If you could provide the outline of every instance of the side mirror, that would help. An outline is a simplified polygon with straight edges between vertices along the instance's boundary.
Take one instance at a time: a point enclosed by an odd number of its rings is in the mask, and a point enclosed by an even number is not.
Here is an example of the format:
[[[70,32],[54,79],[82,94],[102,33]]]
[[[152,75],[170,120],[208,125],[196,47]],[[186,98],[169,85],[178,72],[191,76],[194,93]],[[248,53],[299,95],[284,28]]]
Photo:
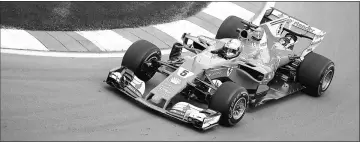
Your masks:
[[[186,35],[187,35],[187,33],[183,33],[183,35],[181,37],[182,40],[184,40]]]

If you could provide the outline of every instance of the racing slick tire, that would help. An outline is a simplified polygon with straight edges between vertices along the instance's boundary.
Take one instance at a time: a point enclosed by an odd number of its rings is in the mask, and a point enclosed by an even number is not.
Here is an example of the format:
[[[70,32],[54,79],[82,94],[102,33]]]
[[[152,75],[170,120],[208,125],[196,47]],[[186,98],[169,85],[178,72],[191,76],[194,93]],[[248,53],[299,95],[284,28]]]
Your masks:
[[[306,87],[303,91],[303,92],[315,97],[319,97],[319,96],[323,95],[330,85],[333,78],[333,76],[335,72],[335,66],[333,62],[329,59],[319,54],[313,52],[309,52],[304,58],[304,59],[299,66],[298,71],[298,81]]]
[[[239,86],[233,82],[225,82],[220,85],[220,86],[216,91],[214,95],[213,95],[209,104],[209,108],[218,111],[222,114],[220,120],[219,119],[219,124],[226,126],[233,126],[237,124],[243,117],[244,116],[247,109],[248,101],[249,98],[247,90],[244,88]]]
[[[145,40],[139,40],[135,42],[127,49],[122,61],[122,66],[124,66],[133,71],[136,76],[140,79],[145,82],[149,80],[153,77],[156,72],[157,68],[145,66],[145,62],[147,62],[151,60],[161,60],[161,52],[159,48],[153,44]]]
[[[229,16],[223,21],[218,30],[215,38],[217,39],[230,38],[238,38],[239,33],[236,30],[238,29],[236,28],[245,29],[246,25],[243,23],[241,22],[245,20],[235,16]]]

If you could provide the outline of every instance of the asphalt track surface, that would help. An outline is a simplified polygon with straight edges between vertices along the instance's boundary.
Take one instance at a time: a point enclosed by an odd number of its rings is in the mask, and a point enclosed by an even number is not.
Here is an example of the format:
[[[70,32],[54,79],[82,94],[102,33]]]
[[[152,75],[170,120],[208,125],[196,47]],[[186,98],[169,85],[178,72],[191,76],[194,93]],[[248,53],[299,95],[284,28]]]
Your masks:
[[[106,77],[108,70],[121,63],[121,58],[63,58],[41,57],[6,54],[1,54],[1,140],[216,140],[330,140],[354,140],[359,141],[359,9],[359,3],[319,2],[315,3],[303,2],[289,3],[277,2],[276,7],[314,26],[327,32],[324,42],[317,48],[316,52],[326,56],[333,60],[336,65],[336,72],[331,86],[323,97],[315,98],[302,93],[298,93],[275,102],[267,104],[248,112],[244,118],[236,127],[230,128],[219,126],[207,132],[199,132],[187,126],[168,119],[138,105],[117,91],[102,82]],[[152,81],[157,82],[158,78]]]

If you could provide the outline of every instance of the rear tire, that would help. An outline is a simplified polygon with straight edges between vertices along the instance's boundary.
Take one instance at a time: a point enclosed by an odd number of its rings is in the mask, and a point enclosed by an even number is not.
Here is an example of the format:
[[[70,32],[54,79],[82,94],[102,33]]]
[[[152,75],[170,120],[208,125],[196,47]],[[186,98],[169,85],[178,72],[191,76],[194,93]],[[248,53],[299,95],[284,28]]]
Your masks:
[[[317,97],[323,95],[330,85],[335,71],[335,66],[333,62],[329,59],[319,54],[312,52],[311,52],[307,54],[302,62],[299,67],[298,74],[298,78],[299,82],[305,86],[304,92],[312,96]]]
[[[239,33],[237,32],[236,31],[237,28],[244,29],[245,29],[246,25],[243,23],[241,22],[245,20],[235,16],[230,16],[226,18],[220,26],[218,30],[215,38],[217,39],[230,38],[238,38]]]
[[[153,77],[156,72],[157,68],[151,68],[147,67],[144,63],[151,60],[161,60],[161,52],[159,48],[153,44],[145,40],[139,40],[135,42],[128,48],[128,49],[125,54],[122,61],[122,66],[124,66],[133,71],[136,76],[140,79],[145,82],[149,80]]]
[[[222,114],[219,123],[225,126],[233,126],[237,124],[243,117],[244,116],[247,109],[248,101],[249,98],[247,90],[244,88],[239,86],[233,82],[225,82],[224,84],[223,82],[212,97],[208,108],[218,111]]]

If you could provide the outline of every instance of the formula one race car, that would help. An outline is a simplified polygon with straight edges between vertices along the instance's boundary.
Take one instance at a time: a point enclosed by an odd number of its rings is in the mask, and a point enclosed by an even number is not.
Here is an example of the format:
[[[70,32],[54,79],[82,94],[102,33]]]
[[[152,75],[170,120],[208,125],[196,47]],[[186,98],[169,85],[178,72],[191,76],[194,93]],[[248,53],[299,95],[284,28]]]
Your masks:
[[[168,61],[161,61],[162,55],[160,49],[148,41],[140,40],[132,44],[125,53],[121,66],[110,70],[105,82],[144,105],[171,117],[193,125],[203,131],[219,124],[226,126],[234,126],[242,119],[249,106],[257,106],[269,100],[275,100],[301,90],[306,90],[310,95],[319,96],[328,88],[334,74],[334,63],[328,59],[311,51],[320,43],[323,38],[324,32],[309,26],[283,13],[278,16],[279,10],[272,8],[263,16],[262,24],[258,26],[233,16],[226,19],[219,29],[215,39],[201,35],[193,36],[187,33],[182,34],[182,43],[175,43],[170,53]],[[303,51],[301,55],[285,56],[285,60],[289,57],[286,63],[281,63],[282,50],[276,50],[283,45],[279,40],[283,31],[290,32],[293,38],[302,37],[312,40],[310,46]],[[164,80],[149,91],[145,93],[145,84],[156,74],[160,73],[166,76]],[[182,48],[190,51],[189,55],[183,55]],[[264,32],[258,36],[259,31]],[[290,51],[283,54],[288,54]]]

